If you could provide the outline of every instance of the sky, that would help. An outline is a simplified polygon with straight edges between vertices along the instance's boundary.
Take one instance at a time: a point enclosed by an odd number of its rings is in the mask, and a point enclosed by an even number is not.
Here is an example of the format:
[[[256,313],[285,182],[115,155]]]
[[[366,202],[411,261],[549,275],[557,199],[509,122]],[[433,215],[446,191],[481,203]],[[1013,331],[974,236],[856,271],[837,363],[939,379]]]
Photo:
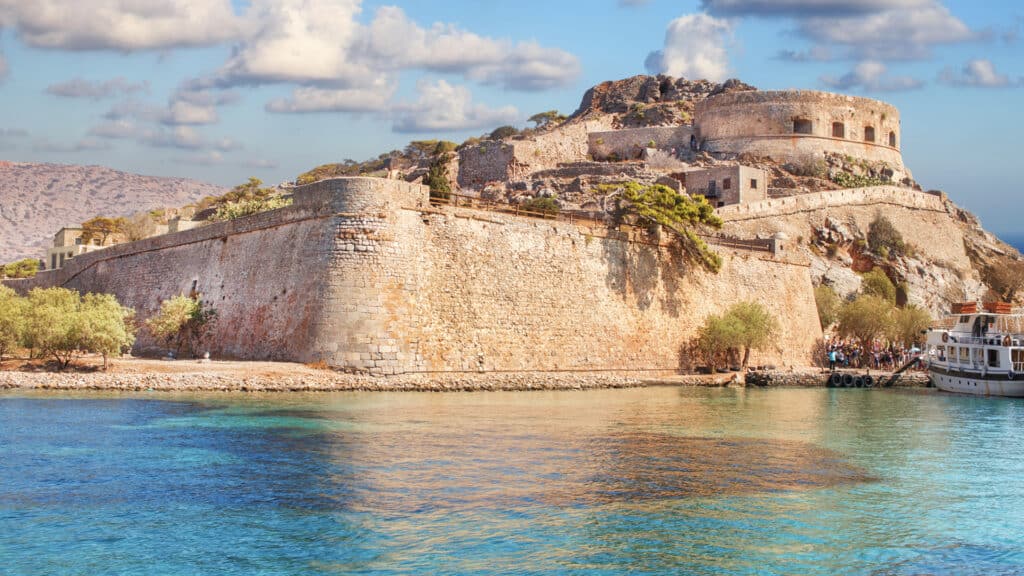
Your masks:
[[[736,77],[761,89],[816,89],[860,95],[891,102],[901,110],[904,161],[925,189],[940,189],[980,217],[987,228],[1003,235],[1024,235],[1018,219],[1024,205],[1017,165],[1024,119],[1024,5],[1014,0],[759,0],[423,0],[399,2],[345,0],[0,0],[0,160],[102,165],[149,175],[188,177],[229,186],[255,176],[271,184],[286,181],[317,165],[349,159],[364,160],[419,139],[443,138],[459,142],[505,124],[527,126],[529,116],[545,110],[575,111],[585,90],[597,83],[646,73],[723,80]]]

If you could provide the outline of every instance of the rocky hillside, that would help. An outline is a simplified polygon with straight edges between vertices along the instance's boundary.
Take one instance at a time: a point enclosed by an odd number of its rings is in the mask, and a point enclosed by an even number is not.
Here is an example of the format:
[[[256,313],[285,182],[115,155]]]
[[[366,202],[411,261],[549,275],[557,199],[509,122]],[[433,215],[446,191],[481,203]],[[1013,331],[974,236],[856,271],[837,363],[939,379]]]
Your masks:
[[[59,228],[76,224],[98,215],[125,215],[148,209],[180,206],[194,202],[206,196],[224,194],[226,188],[186,179],[153,177],[127,173],[103,167],[31,163],[0,162],[0,263],[24,257],[39,257],[44,247]]]

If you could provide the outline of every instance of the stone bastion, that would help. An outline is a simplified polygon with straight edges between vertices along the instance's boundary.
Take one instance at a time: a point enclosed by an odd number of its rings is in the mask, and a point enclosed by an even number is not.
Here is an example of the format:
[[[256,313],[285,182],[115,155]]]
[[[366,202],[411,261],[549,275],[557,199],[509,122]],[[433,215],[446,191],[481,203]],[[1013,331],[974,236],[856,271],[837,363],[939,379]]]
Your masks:
[[[196,291],[219,312],[207,346],[214,357],[258,360],[321,361],[341,370],[374,374],[473,372],[623,371],[672,372],[687,362],[685,346],[695,335],[708,314],[719,313],[738,300],[755,300],[784,315],[781,332],[770,349],[754,353],[754,364],[807,363],[820,333],[808,266],[750,251],[723,250],[723,269],[715,275],[689,265],[667,241],[598,223],[531,218],[465,207],[431,206],[427,186],[374,178],[334,178],[295,189],[293,206],[116,246],[71,259],[64,268],[24,280],[4,281],[22,293],[34,287],[62,286],[85,292],[109,292],[137,311],[140,322],[154,314],[164,299]],[[135,350],[160,355],[166,346],[142,330]]]
[[[712,96],[697,104],[695,114],[699,135],[707,149],[713,152],[744,153],[770,157],[779,162],[799,162],[831,152],[869,161],[882,161],[899,171],[905,171],[899,146],[901,134],[899,110],[892,105],[872,99],[815,91],[793,90],[789,91],[742,91]]]

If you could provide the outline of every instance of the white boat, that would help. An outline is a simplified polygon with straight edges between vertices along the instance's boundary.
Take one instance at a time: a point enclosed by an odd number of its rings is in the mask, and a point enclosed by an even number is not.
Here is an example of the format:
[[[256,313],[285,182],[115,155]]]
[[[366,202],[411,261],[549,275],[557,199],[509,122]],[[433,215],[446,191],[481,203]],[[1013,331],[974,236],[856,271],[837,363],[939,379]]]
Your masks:
[[[925,353],[932,382],[937,389],[951,392],[991,396],[1024,397],[1024,312],[1002,303],[986,303],[980,311],[975,303],[954,305],[954,314],[946,319],[944,325],[928,329]]]

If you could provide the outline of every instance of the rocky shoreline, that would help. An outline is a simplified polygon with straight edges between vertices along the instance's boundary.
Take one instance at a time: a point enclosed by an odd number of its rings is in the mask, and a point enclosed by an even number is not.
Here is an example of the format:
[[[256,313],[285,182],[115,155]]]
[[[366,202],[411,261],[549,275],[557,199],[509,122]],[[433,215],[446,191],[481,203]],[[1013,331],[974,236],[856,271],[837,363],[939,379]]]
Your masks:
[[[385,377],[377,377],[321,371],[290,376],[243,375],[199,372],[171,373],[146,372],[138,373],[61,373],[16,371],[0,372],[0,389],[112,391],[174,391],[269,392],[390,391],[427,391],[431,392],[488,391],[582,390],[628,388],[665,385],[678,386],[825,387],[828,374],[816,369],[800,370],[750,372],[745,381],[740,373],[732,374],[644,377],[604,373],[494,373],[420,374]],[[905,387],[927,386],[927,374],[916,373],[903,377],[897,385]]]

